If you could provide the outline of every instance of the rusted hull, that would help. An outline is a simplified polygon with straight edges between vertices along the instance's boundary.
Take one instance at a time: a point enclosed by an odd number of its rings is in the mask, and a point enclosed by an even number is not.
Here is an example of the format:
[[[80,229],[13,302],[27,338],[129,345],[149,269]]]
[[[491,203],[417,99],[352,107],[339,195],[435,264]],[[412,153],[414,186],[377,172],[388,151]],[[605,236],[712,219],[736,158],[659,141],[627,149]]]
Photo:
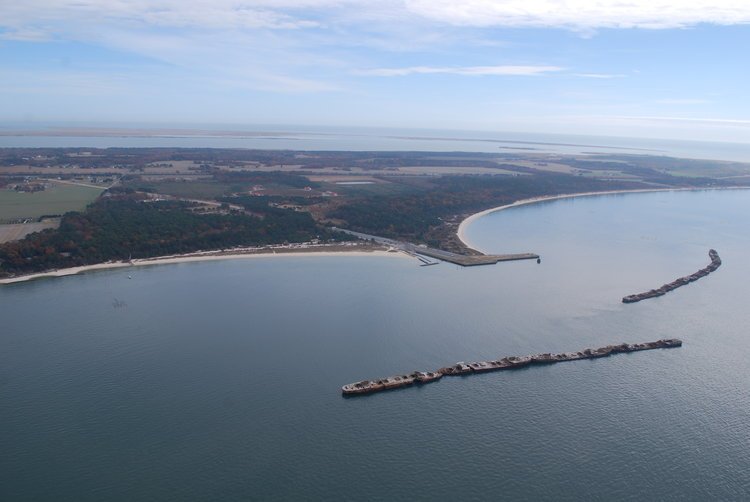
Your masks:
[[[674,348],[682,346],[682,341],[678,339],[664,339],[653,342],[612,345],[595,349],[586,349],[578,352],[552,353],[539,354],[528,356],[512,356],[496,360],[465,363],[461,362],[432,372],[416,372],[406,375],[400,375],[377,380],[367,380],[346,385],[342,387],[342,393],[347,396],[361,395],[401,388],[415,384],[421,385],[434,382],[445,376],[458,376],[514,369],[535,365],[543,365],[587,359],[603,358],[614,354],[666,348]]]
[[[658,297],[697,280],[710,274],[718,269],[722,263],[717,251],[710,249],[709,254],[711,262],[708,266],[688,276],[683,277],[664,285],[658,289],[654,289],[646,292],[626,296],[622,298],[622,303],[633,303],[652,298]]]

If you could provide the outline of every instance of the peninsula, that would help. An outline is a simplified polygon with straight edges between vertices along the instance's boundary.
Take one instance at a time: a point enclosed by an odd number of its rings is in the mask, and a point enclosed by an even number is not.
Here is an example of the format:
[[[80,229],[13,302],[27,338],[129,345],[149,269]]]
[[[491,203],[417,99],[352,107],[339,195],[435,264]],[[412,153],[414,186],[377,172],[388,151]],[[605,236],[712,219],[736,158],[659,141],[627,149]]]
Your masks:
[[[235,249],[312,243],[335,247],[369,236],[400,243],[397,247],[428,265],[443,261],[469,266],[521,259],[540,259],[532,250],[505,250],[488,256],[464,243],[461,221],[487,208],[584,193],[665,189],[695,189],[741,187],[750,175],[750,164],[620,154],[578,155],[531,152],[506,153],[436,152],[335,152],[173,148],[0,148],[0,280],[128,261],[207,252],[228,253]]]

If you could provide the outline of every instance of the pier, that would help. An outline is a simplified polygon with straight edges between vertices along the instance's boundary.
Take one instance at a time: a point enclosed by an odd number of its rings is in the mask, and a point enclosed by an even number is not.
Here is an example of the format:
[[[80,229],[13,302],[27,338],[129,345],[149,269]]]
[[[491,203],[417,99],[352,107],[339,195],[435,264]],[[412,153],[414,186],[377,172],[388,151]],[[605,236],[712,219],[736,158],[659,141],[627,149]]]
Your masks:
[[[511,356],[496,360],[476,362],[461,362],[433,371],[416,371],[408,374],[392,376],[376,380],[366,380],[342,386],[342,393],[347,396],[363,395],[415,385],[422,385],[434,382],[445,376],[458,376],[497,371],[516,369],[533,365],[539,365],[605,357],[616,354],[658,349],[682,347],[682,341],[678,339],[663,339],[657,341],[644,343],[611,345],[595,349],[586,349],[576,352],[556,353],[547,353],[523,356]]]
[[[626,296],[622,298],[622,303],[634,303],[646,299],[658,297],[706,276],[715,271],[721,266],[722,262],[716,250],[710,248],[709,255],[711,262],[709,265],[688,276],[682,277],[670,283],[664,285],[657,289],[653,289],[649,291],[637,294]]]
[[[424,265],[432,265],[436,262],[431,262],[419,257],[427,257],[455,264],[466,267],[471,266],[490,265],[505,261],[528,260],[540,260],[539,254],[529,253],[494,255],[479,254],[475,255],[465,255],[428,247],[423,245],[417,245],[410,243],[344,229],[333,227],[334,230],[349,234],[363,240],[373,241],[402,251],[408,254],[416,257],[422,261]]]

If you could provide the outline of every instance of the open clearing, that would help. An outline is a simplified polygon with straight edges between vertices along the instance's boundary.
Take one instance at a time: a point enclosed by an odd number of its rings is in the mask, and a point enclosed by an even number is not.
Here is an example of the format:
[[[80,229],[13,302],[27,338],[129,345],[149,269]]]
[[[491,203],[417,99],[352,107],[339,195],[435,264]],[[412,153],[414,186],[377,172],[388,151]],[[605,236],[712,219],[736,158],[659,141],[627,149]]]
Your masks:
[[[50,183],[46,190],[34,193],[18,192],[6,189],[0,190],[0,223],[21,219],[35,219],[45,215],[61,215],[70,211],[82,210],[102,193],[103,189],[77,185]]]
[[[139,190],[146,189],[162,194],[183,198],[208,199],[215,199],[233,192],[238,192],[247,191],[251,185],[250,183],[226,183],[207,180],[193,181],[151,181],[139,180],[126,184],[125,186]]]
[[[24,238],[26,235],[46,229],[58,228],[61,219],[49,219],[42,222],[37,222],[25,224],[8,224],[0,225],[0,244]]]

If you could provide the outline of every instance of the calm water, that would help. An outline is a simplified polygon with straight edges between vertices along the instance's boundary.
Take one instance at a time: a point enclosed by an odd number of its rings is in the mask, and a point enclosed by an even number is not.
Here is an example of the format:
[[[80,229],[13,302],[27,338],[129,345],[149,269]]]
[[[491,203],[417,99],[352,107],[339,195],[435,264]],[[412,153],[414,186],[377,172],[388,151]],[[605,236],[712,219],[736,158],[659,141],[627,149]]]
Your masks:
[[[451,131],[403,129],[252,125],[242,126],[235,125],[219,126],[193,125],[194,129],[206,131],[203,135],[123,136],[84,136],[79,133],[72,133],[68,136],[59,135],[43,136],[43,130],[58,127],[62,124],[41,124],[31,127],[27,124],[0,123],[0,147],[86,147],[90,148],[133,147],[223,148],[362,151],[422,151],[453,152],[458,151],[509,154],[549,153],[572,154],[592,153],[597,154],[613,153],[618,154],[659,155],[690,158],[750,162],[750,143],[729,143],[638,138],[511,132]],[[222,136],[210,135],[212,130],[238,131],[235,136]],[[36,130],[34,136],[13,136],[15,131]],[[174,125],[175,129],[185,129],[186,125]],[[140,126],[148,130],[154,127]],[[136,131],[140,127],[131,125]]]
[[[747,300],[750,281],[750,191],[645,194],[574,199],[517,208],[483,217],[469,228],[470,239],[484,250],[502,252],[536,251],[543,263],[523,262],[467,269],[444,264],[422,268],[412,259],[393,257],[290,257],[187,264],[102,272],[0,288],[0,427],[0,500],[479,500],[504,499],[561,500],[747,500],[750,494],[750,316]],[[452,362],[658,339],[679,336],[686,344],[681,348],[447,380],[425,386],[349,400],[338,392],[343,383],[415,369],[433,369]],[[651,288],[707,265],[710,246],[718,249],[725,264],[715,274],[661,298],[631,305],[620,304],[621,296]],[[114,309],[115,298],[128,305]]]

